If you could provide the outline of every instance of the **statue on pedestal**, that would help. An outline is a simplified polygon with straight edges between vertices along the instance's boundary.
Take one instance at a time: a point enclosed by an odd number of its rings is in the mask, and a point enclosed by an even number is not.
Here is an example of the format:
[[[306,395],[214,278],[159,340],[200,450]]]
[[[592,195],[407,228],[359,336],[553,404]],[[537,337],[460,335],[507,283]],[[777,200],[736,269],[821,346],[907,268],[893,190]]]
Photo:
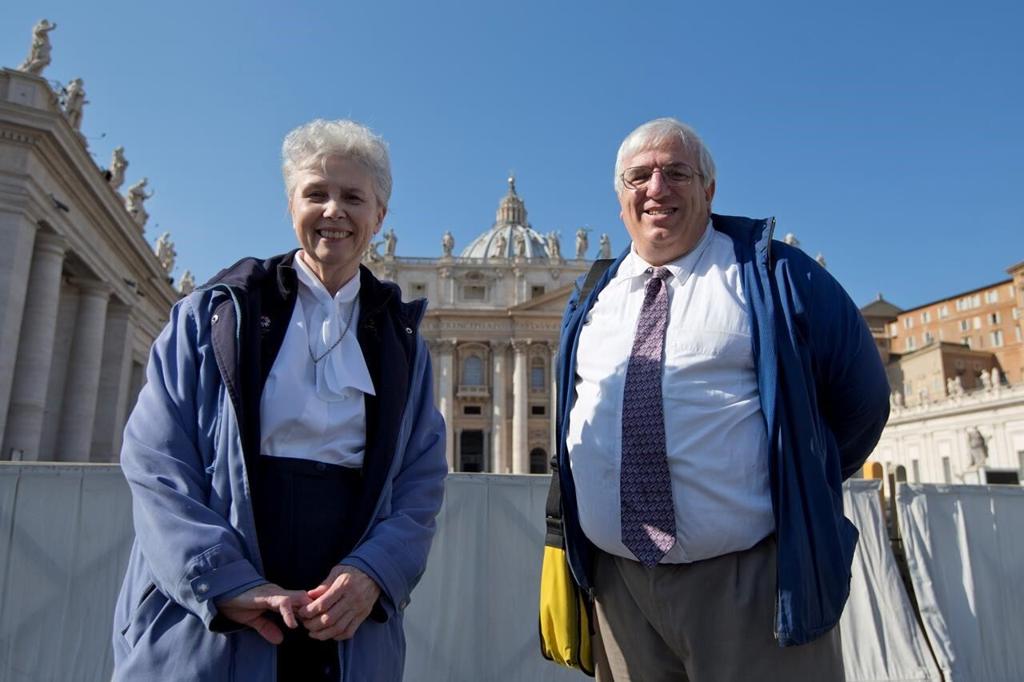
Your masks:
[[[561,260],[560,243],[560,239],[557,231],[551,231],[546,237],[549,259],[555,261]]]
[[[129,188],[125,200],[126,209],[140,228],[144,227],[145,224],[148,219],[148,213],[143,205],[145,201],[153,196],[154,192],[146,192],[146,187],[149,180],[145,177]]]
[[[988,453],[986,441],[984,437],[976,427],[974,427],[968,431],[968,444],[970,459],[970,464],[967,471],[975,471],[984,467],[987,461]]]
[[[989,372],[981,369],[980,374],[980,380],[984,390],[988,391],[993,388],[992,380],[991,376]]]
[[[84,84],[81,78],[74,78],[67,86],[64,91],[63,106],[64,114],[72,128],[76,130],[80,130],[84,105],[88,102],[85,98]]]
[[[167,275],[170,275],[173,270],[177,253],[168,231],[159,236],[156,242],[154,251],[161,266]]]
[[[610,238],[606,232],[599,237],[599,246],[598,259],[608,259],[612,257]]]
[[[373,241],[368,244],[363,255],[363,261],[370,263],[376,263],[381,261],[382,257],[378,250],[381,242],[377,241]]]
[[[43,18],[33,27],[32,38],[29,55],[17,70],[34,75],[41,75],[43,71],[51,62],[51,45],[49,40],[48,33],[57,27],[57,23],[52,23]]]
[[[390,228],[384,235],[385,255],[386,258],[394,258],[397,244],[397,236],[392,228]]]
[[[783,237],[783,242],[788,245],[799,248],[800,246],[800,242],[794,233],[788,233]]]
[[[125,173],[128,163],[124,155],[124,146],[118,146],[113,151],[109,169],[106,172],[108,182],[115,191],[121,187],[124,181]]]
[[[449,258],[452,256],[453,249],[455,244],[453,235],[450,231],[446,231],[442,238],[442,248],[444,257]]]
[[[195,290],[195,280],[193,275],[190,270],[186,270],[181,276],[178,283],[178,291],[183,296],[187,296]]]
[[[588,235],[589,229],[581,226],[576,233],[576,250],[575,255],[576,259],[581,259],[585,258],[585,255],[588,248]]]
[[[822,253],[819,252],[815,258],[815,260],[822,268],[827,269],[827,266],[825,258]]]

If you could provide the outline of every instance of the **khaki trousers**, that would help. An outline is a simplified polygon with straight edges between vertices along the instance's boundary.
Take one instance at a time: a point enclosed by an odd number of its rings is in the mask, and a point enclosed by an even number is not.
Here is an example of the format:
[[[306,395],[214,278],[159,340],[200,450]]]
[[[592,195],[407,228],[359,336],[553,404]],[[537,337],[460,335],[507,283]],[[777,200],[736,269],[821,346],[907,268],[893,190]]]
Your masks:
[[[596,677],[599,682],[751,682],[789,681],[838,682],[845,680],[838,627],[808,645],[780,648],[773,637],[776,593],[776,543],[772,535],[750,549],[690,564],[667,564],[648,569],[638,562],[599,552],[595,560],[595,586],[597,633],[595,640]]]

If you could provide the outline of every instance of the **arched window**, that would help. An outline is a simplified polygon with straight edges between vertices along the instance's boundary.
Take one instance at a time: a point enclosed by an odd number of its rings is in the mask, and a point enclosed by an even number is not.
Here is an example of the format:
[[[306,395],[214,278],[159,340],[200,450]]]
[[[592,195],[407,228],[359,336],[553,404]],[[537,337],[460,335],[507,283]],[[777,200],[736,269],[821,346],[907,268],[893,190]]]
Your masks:
[[[464,359],[463,366],[463,377],[462,384],[469,386],[480,386],[484,385],[483,368],[483,362],[480,356],[476,355],[469,355]]]
[[[530,474],[543,474],[548,472],[548,456],[546,451],[541,448],[534,448],[529,454],[530,470]]]
[[[532,358],[530,366],[530,387],[531,391],[541,391],[545,390],[546,382],[545,364],[543,358],[536,356]]]

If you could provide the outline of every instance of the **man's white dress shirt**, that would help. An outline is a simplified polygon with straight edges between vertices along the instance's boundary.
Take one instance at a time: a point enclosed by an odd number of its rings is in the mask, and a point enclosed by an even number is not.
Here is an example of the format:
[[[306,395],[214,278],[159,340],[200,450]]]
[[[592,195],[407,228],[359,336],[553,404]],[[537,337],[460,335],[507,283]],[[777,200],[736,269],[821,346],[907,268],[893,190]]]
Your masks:
[[[672,276],[668,279],[669,307],[662,386],[668,459],[676,519],[677,541],[661,563],[692,562],[750,548],[774,530],[769,484],[767,440],[753,360],[749,316],[731,239],[709,226],[693,251],[666,265]],[[576,400],[570,414],[567,442],[582,530],[596,546],[612,554],[634,559],[621,540],[620,494],[621,418],[625,373],[651,267],[632,250],[587,314],[577,350]]]
[[[366,438],[364,394],[375,395],[375,390],[357,339],[360,279],[358,273],[332,297],[324,286],[303,261],[299,251],[294,259],[298,280],[298,295],[285,337],[266,383],[261,399],[261,451],[263,455],[304,459],[351,467],[362,466]],[[349,327],[341,341],[334,346],[348,323]]]

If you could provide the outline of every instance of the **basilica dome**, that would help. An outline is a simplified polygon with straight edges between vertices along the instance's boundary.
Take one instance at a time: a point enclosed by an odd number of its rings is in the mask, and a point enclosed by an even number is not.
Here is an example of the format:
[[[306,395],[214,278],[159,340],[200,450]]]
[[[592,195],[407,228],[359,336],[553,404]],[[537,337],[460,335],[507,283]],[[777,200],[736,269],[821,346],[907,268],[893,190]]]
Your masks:
[[[525,203],[516,193],[514,176],[508,178],[509,189],[507,195],[500,200],[494,225],[486,232],[478,236],[462,251],[461,256],[465,258],[513,258],[519,255],[518,246],[521,240],[525,258],[549,258],[546,240],[541,234],[532,229],[527,221]]]

